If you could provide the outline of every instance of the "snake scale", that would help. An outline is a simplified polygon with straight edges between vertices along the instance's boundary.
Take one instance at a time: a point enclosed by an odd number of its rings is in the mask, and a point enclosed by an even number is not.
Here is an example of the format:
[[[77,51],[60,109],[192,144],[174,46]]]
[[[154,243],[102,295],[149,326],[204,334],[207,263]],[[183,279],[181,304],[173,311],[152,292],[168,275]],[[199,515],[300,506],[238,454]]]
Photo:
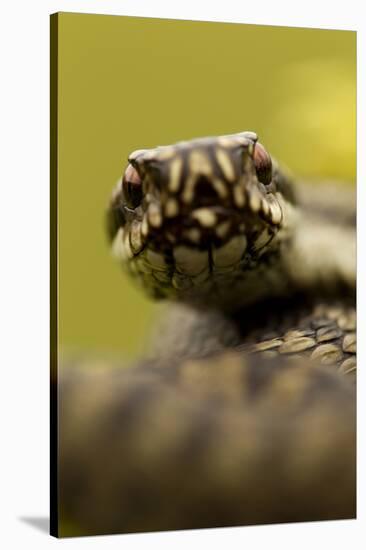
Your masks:
[[[141,287],[156,299],[169,299],[171,304],[156,327],[152,346],[147,356],[127,370],[103,359],[73,358],[59,373],[59,513],[62,521],[78,525],[81,534],[116,533],[344,518],[354,518],[356,513],[355,420],[356,328],[355,297],[355,194],[331,182],[314,185],[298,182],[271,157],[252,131],[230,135],[199,139],[132,152],[124,174],[113,193],[108,212],[108,230],[113,253]]]

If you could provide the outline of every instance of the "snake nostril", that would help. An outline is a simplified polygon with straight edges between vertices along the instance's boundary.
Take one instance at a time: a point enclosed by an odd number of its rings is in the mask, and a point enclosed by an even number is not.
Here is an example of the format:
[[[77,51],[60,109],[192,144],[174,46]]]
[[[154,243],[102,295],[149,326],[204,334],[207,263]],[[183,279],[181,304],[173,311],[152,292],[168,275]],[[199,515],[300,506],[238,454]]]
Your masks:
[[[200,176],[197,181],[195,187],[194,200],[195,206],[214,206],[218,204],[219,198],[218,194],[216,190],[213,186],[211,181],[205,176]]]

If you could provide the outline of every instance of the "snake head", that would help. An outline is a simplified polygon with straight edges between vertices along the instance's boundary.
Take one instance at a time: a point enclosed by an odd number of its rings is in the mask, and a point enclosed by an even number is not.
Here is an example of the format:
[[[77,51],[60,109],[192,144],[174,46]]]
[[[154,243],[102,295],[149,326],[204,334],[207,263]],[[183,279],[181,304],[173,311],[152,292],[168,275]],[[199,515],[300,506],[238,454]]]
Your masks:
[[[211,280],[228,270],[242,272],[251,269],[263,251],[270,250],[269,246],[284,224],[284,214],[287,204],[293,201],[291,186],[279,173],[269,154],[253,132],[242,132],[237,134],[211,138],[196,139],[171,145],[135,151],[129,155],[127,167],[112,197],[108,215],[110,236],[115,254],[122,259],[129,269],[140,275],[144,281],[153,281],[154,294],[180,293],[178,287],[191,288],[195,276],[207,273]]]

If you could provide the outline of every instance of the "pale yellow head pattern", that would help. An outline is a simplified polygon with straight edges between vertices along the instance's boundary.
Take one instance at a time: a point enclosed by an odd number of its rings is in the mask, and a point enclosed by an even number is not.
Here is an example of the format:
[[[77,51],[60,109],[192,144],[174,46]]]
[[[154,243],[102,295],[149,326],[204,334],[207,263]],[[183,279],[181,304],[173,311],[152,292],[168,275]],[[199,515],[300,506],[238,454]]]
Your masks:
[[[125,174],[113,195],[109,211],[109,224],[114,253],[134,275],[148,292],[156,297],[169,297],[189,301],[209,300],[213,303],[225,299],[227,288],[234,284],[241,285],[242,292],[250,293],[264,265],[271,262],[280,267],[281,247],[291,239],[291,206],[294,202],[293,184],[280,171],[252,131],[213,138],[202,138],[178,143],[174,145],[139,150],[131,153]]]

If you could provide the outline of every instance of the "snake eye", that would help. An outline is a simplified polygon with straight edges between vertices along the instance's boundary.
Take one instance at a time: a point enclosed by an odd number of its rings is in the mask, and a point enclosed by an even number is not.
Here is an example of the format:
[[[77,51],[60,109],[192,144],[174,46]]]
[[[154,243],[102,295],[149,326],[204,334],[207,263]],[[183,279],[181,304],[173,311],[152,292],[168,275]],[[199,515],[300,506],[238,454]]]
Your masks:
[[[127,207],[134,209],[138,207],[142,200],[142,181],[136,169],[130,164],[126,168],[123,178],[122,182],[123,194]]]
[[[265,149],[261,144],[257,142],[254,147],[253,158],[258,180],[262,183],[266,185],[270,184],[272,180],[272,161],[270,156]]]

